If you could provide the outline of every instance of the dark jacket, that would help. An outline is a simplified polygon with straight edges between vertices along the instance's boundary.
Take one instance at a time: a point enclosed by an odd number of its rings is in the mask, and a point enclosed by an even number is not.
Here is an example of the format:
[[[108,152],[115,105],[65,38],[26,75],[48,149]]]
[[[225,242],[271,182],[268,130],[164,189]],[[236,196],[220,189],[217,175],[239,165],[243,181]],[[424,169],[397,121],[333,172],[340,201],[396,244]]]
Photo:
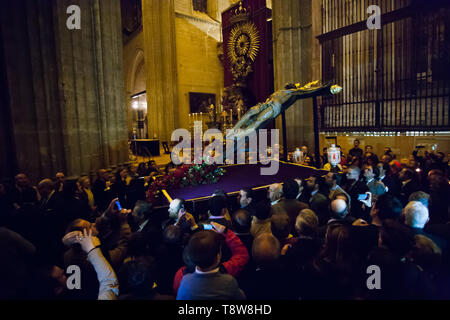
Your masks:
[[[295,223],[297,217],[300,211],[304,209],[309,208],[309,205],[305,203],[301,202],[296,199],[282,199],[276,204],[272,206],[272,214],[276,214],[285,213],[290,217],[291,232],[294,231]]]
[[[344,190],[350,195],[351,199],[351,207],[350,214],[356,219],[361,218],[367,221],[370,221],[370,216],[368,210],[363,210],[363,203],[358,200],[358,195],[369,191],[369,190],[365,182],[359,181],[352,183],[354,181],[347,181],[346,185],[344,186]]]

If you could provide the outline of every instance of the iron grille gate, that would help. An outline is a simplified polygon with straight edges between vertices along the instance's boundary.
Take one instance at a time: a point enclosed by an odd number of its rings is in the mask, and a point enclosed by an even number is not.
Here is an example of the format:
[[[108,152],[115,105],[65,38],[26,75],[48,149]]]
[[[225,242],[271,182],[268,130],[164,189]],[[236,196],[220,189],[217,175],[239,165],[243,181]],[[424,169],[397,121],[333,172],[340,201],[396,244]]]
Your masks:
[[[343,92],[335,96],[320,99],[320,131],[441,131],[450,129],[450,5],[450,1],[436,1],[432,0],[420,2],[403,0],[351,0],[322,0],[322,10],[323,34],[318,37],[322,45],[322,79],[343,85]],[[377,4],[382,10],[381,20],[382,24],[381,30],[368,30],[366,23],[368,5]]]

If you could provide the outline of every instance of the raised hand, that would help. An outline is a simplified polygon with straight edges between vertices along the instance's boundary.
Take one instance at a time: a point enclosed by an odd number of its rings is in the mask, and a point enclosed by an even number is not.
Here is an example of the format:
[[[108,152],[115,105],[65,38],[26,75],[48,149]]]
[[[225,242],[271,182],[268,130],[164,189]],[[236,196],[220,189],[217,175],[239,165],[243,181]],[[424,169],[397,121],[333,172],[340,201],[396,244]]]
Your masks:
[[[83,251],[84,251],[88,254],[91,250],[100,245],[100,241],[97,237],[93,236],[92,235],[92,228],[90,228],[89,231],[87,229],[83,229],[83,235],[79,237],[77,241],[81,246]]]

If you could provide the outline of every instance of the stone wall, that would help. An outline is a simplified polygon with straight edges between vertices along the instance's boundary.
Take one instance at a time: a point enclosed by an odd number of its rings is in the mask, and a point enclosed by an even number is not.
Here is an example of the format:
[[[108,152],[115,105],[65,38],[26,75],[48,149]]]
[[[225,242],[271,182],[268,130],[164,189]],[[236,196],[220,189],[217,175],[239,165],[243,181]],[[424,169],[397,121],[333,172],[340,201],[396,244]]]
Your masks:
[[[218,12],[229,5],[229,1],[219,0],[211,0],[208,4],[208,14],[194,11],[190,0],[172,1],[149,0],[143,2],[143,23],[145,60],[147,71],[147,96],[149,131],[149,136],[153,137],[156,133],[156,137],[163,141],[170,141],[171,134],[174,129],[182,127],[189,128],[189,92],[216,93],[218,102],[223,83],[223,68],[218,57],[218,45],[221,40],[221,25],[215,18],[220,16]],[[211,10],[212,16],[208,15]]]
[[[180,14],[177,13],[175,22],[176,28],[177,63],[178,81],[178,107],[179,119],[178,126],[184,128],[189,128],[189,119],[188,114],[190,113],[189,98],[189,92],[210,93],[216,95],[216,106],[220,99],[220,94],[223,87],[223,67],[218,57],[218,44],[220,41],[221,25],[205,15],[198,17],[200,14],[195,16]],[[207,116],[205,116],[203,121],[208,121]]]
[[[53,177],[56,171],[61,170],[68,176],[76,176],[89,173],[101,167],[109,167],[128,162],[127,130],[122,69],[122,47],[120,5],[119,1],[81,0],[76,1],[68,0],[34,1],[18,0],[8,2],[1,14],[1,28],[7,78],[12,143],[16,158],[16,170],[28,173],[35,182],[42,177]],[[81,30],[70,30],[66,27],[67,7],[75,4],[81,8]],[[10,177],[17,172],[9,172]]]
[[[272,1],[274,57],[274,79],[275,91],[283,88],[286,83],[300,83],[304,84],[311,81],[321,79],[320,56],[320,45],[316,38],[321,32],[321,9],[319,1],[307,0],[283,0],[283,1]],[[286,113],[287,139],[287,146],[290,151],[297,146],[304,144],[309,145],[312,151],[314,147],[313,108],[311,99],[296,102]],[[281,128],[281,119],[277,119],[277,128]]]

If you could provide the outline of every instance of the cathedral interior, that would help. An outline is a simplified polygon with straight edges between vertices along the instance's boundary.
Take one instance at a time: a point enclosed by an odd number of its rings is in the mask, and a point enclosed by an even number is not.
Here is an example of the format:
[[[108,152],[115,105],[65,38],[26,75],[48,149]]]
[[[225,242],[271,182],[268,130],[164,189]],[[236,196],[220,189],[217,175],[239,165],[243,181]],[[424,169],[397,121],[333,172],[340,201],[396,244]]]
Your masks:
[[[3,70],[1,79],[2,119],[0,142],[2,157],[1,178],[10,179],[19,171],[27,172],[33,180],[62,171],[71,176],[88,175],[100,168],[113,168],[133,161],[132,141],[147,140],[147,156],[157,156],[173,146],[170,135],[177,127],[192,130],[194,121],[203,121],[206,128],[216,127],[221,130],[233,126],[249,108],[264,101],[275,91],[283,88],[288,83],[307,83],[314,80],[333,81],[344,88],[342,94],[332,99],[319,98],[316,113],[311,99],[298,101],[283,117],[279,117],[268,127],[281,129],[284,118],[285,140],[281,152],[288,153],[303,145],[321,150],[333,142],[348,152],[357,136],[363,145],[370,144],[378,154],[387,146],[402,157],[407,157],[417,144],[447,153],[449,149],[449,78],[445,71],[448,66],[448,8],[440,1],[433,1],[422,16],[417,16],[417,1],[380,2],[382,15],[387,13],[386,28],[371,30],[359,23],[370,16],[365,9],[368,1],[357,1],[351,6],[351,1],[287,0],[280,1],[260,0],[233,1],[229,0],[179,0],[65,1],[17,1],[6,2],[2,11],[0,64]],[[72,4],[78,5],[79,11],[69,11]],[[414,25],[421,25],[418,31],[411,32]]]
[[[35,294],[40,297],[72,297],[74,291],[54,284],[63,279],[67,251],[81,254],[97,286],[80,298],[111,299],[120,298],[114,271],[135,257],[129,252],[116,261],[113,250],[140,246],[139,235],[157,236],[162,248],[173,248],[177,235],[177,254],[151,247],[150,240],[142,244],[163,263],[179,258],[146,286],[152,299],[161,293],[187,300],[206,296],[185,283],[198,274],[228,272],[223,281],[239,276],[247,262],[257,263],[257,240],[267,247],[274,243],[273,256],[281,261],[298,242],[311,240],[311,261],[346,270],[348,260],[335,262],[350,252],[356,256],[367,249],[360,261],[367,262],[369,250],[385,249],[386,260],[429,273],[435,293],[401,287],[393,270],[391,291],[375,297],[364,280],[346,293],[349,300],[434,297],[450,299],[450,249],[450,213],[449,196],[450,149],[450,0],[3,0],[0,12],[0,297],[18,299]],[[269,275],[262,281],[244,279],[233,298],[277,299],[306,297],[312,299],[341,299],[344,285],[354,280],[350,272],[344,277],[334,277],[336,288],[319,292],[312,276],[309,291],[290,293]],[[49,259],[28,273],[31,264],[17,252],[34,246]],[[186,246],[195,258],[212,252],[213,265],[183,263]],[[230,147],[231,160],[213,163],[222,154],[210,146],[227,147],[230,136],[243,144]],[[27,274],[46,282],[51,293],[35,292],[27,286]],[[366,227],[372,246],[353,248],[361,235],[353,230]],[[421,265],[419,251],[425,247],[440,259]],[[247,223],[250,247],[238,239],[240,222]],[[415,230],[404,253],[401,240],[406,227]],[[222,244],[210,230],[219,232],[231,247],[222,254]],[[255,288],[269,278],[278,291]],[[264,173],[263,159],[269,159],[276,173]],[[203,251],[201,235],[209,234],[212,245]],[[238,150],[249,151],[240,163],[233,163]],[[282,237],[276,228],[282,224],[288,231]],[[124,228],[128,232],[126,241],[118,241]],[[327,271],[319,284],[327,286]],[[183,141],[189,147],[178,149]]]

